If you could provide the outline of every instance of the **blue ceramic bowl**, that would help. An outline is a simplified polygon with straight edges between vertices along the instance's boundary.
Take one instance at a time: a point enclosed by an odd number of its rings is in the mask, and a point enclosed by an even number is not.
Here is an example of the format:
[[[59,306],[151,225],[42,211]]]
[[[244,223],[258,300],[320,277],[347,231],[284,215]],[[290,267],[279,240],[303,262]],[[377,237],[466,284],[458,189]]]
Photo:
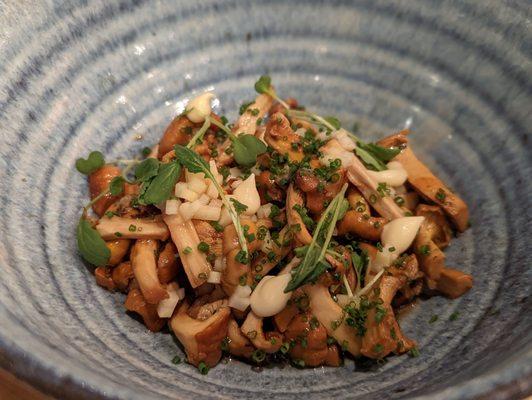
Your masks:
[[[262,398],[294,399],[415,397],[441,399],[523,394],[531,390],[531,288],[530,251],[531,191],[532,61],[531,7],[528,1],[400,1],[374,0],[346,1],[229,1],[203,0],[174,2],[137,0],[56,2],[7,0],[0,3],[0,363],[45,391],[68,398]],[[77,254],[74,233],[81,206],[87,199],[86,180],[74,170],[74,159],[98,148],[111,158],[135,155],[143,147],[157,141],[166,125],[189,97],[206,89],[215,89],[219,100],[218,110],[234,117],[238,104],[254,96],[252,84],[261,73],[271,74],[281,96],[294,96],[319,113],[337,115],[347,127],[358,121],[363,135],[373,139],[406,126],[412,128],[412,145],[422,159],[467,200],[472,214],[472,228],[455,240],[448,251],[448,264],[474,274],[474,289],[454,302],[440,297],[422,301],[401,320],[407,334],[418,340],[421,351],[419,358],[393,357],[378,370],[359,370],[350,361],[342,368],[252,370],[249,365],[234,361],[220,365],[203,377],[190,365],[172,365],[171,358],[180,352],[171,334],[152,334],[123,311],[123,296],[100,289]],[[457,311],[460,318],[450,322],[449,316]],[[430,325],[432,315],[440,318]]]

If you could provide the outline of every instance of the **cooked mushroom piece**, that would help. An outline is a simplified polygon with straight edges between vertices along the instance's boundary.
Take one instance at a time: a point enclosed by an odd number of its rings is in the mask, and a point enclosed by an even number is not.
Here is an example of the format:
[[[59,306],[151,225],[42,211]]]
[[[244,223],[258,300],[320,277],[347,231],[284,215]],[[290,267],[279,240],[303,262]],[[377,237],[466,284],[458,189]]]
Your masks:
[[[273,102],[273,98],[267,94],[259,94],[254,101],[249,105],[236,122],[233,130],[237,136],[242,134],[255,135],[258,124],[257,122],[263,118],[271,107]]]
[[[293,143],[300,144],[301,138],[291,129],[290,122],[283,113],[276,113],[271,115],[266,127],[265,136],[264,138],[268,145],[274,149],[280,154],[287,155],[290,161],[295,162],[300,162],[304,156],[304,155],[300,145],[296,151],[292,147]]]
[[[299,314],[299,310],[296,304],[290,301],[285,308],[280,312],[274,316],[274,321],[275,325],[279,332],[283,333],[287,330],[289,325],[294,317]],[[292,298],[293,298],[298,296],[294,294]]]
[[[277,332],[271,332],[265,333],[263,330],[263,318],[256,316],[251,310],[247,315],[245,320],[241,327],[241,331],[251,342],[256,348],[264,351],[267,353],[274,353],[279,350],[283,342],[283,336]]]
[[[160,283],[157,272],[156,259],[156,254],[158,247],[157,241],[149,239],[137,240],[132,249],[130,258],[133,272],[144,297],[149,304],[157,304],[162,300],[168,297],[167,291]]]
[[[138,288],[132,288],[129,292],[124,305],[127,310],[139,314],[143,319],[144,323],[149,330],[153,332],[160,331],[163,327],[166,320],[159,317],[157,313],[157,305],[148,303]]]
[[[394,201],[389,195],[382,196],[378,191],[378,183],[368,173],[368,171],[358,158],[354,156],[350,158],[350,165],[347,166],[347,176],[351,183],[355,185],[372,207],[383,217],[390,220],[404,216],[404,212]],[[337,140],[333,139],[321,148],[327,154],[334,154],[338,151],[345,152]]]
[[[91,173],[89,177],[89,188],[91,199],[93,199],[108,189],[113,178],[121,176],[121,169],[111,164],[106,164],[97,170]],[[92,209],[98,216],[102,216],[110,205],[117,201],[121,196],[114,196],[109,193],[107,193],[100,199],[93,204]]]
[[[111,251],[111,255],[107,263],[107,265],[111,266],[115,266],[119,264],[128,252],[131,240],[126,239],[119,239],[115,240],[111,240],[106,242],[106,246]]]
[[[163,218],[170,231],[172,239],[178,250],[185,272],[192,287],[195,288],[205,283],[207,280],[211,270],[211,267],[204,253],[198,250],[198,246],[200,242],[199,238],[192,221],[184,221],[180,214],[170,215],[165,214]]]
[[[101,286],[111,291],[115,291],[116,287],[115,283],[112,278],[112,272],[110,268],[108,267],[97,267],[94,272],[95,276],[96,283]]]
[[[304,204],[304,200],[302,195],[299,190],[295,188],[293,184],[290,184],[287,194],[286,206],[287,210],[287,219],[289,226],[299,225],[300,229],[295,230],[294,235],[298,242],[302,245],[306,245],[311,243],[312,239],[312,235],[308,231],[303,221],[301,216],[297,210],[298,206],[303,208]]]
[[[201,123],[196,124],[192,122],[184,115],[180,115],[175,118],[172,121],[165,131],[159,143],[158,152],[158,158],[161,159],[164,155],[173,150],[175,144],[186,145],[193,135],[193,130],[201,127]]]
[[[414,251],[419,261],[421,268],[425,275],[425,281],[429,289],[435,289],[438,281],[445,266],[445,255],[433,241],[433,237],[437,232],[434,226],[434,223],[429,219],[425,219],[422,224],[414,241],[413,246]]]
[[[229,353],[235,356],[239,357],[250,358],[255,349],[254,347],[246,336],[245,337],[237,323],[232,317],[229,322],[228,329],[228,347]]]
[[[405,258],[400,266],[395,266],[389,267],[379,280],[378,284],[371,291],[369,297],[370,304],[365,326],[366,331],[362,339],[361,353],[370,358],[381,358],[387,355],[391,352],[399,353],[403,353],[416,346],[416,343],[404,336],[396,320],[391,303],[396,294],[399,289],[413,281],[421,277],[418,267],[417,259],[413,254]]]
[[[315,284],[309,284],[304,286],[304,290],[309,298],[311,312],[325,328],[329,336],[333,337],[342,347],[354,356],[360,356],[361,339],[356,330],[345,323],[343,310],[332,298],[327,287],[319,283]]]
[[[280,230],[278,239],[271,241],[271,249],[267,254],[263,252],[253,261],[251,271],[253,275],[252,282],[256,282],[261,277],[267,274],[271,270],[292,250],[292,245],[291,247],[293,231],[288,224]]]
[[[418,159],[410,147],[405,147],[393,160],[400,162],[407,172],[410,185],[424,197],[439,205],[451,219],[458,230],[462,232],[467,229],[469,222],[469,214],[467,205],[460,197],[453,192],[438,178],[433,174],[427,166]],[[379,143],[387,144],[390,141],[384,140]]]
[[[218,257],[222,256],[222,244],[223,232],[219,232],[207,221],[194,219],[192,220],[195,229],[201,242],[206,242],[209,246],[209,252],[214,254]]]
[[[177,251],[174,244],[171,242],[169,242],[164,245],[163,250],[159,254],[157,262],[157,273],[159,280],[162,284],[168,283],[174,280],[178,272]]]
[[[452,299],[458,298],[472,288],[473,284],[473,280],[472,276],[461,271],[451,268],[446,267],[442,270],[440,278],[437,283],[436,289],[442,293],[446,296]]]
[[[212,367],[216,365],[220,359],[222,354],[221,347],[223,339],[227,336],[228,326],[230,318],[230,309],[227,307],[221,307],[215,313],[203,320],[193,318],[188,315],[189,303],[185,301],[174,314],[170,321],[170,326],[177,338],[184,347],[190,364],[197,366],[200,362],[204,362],[207,366]]]
[[[129,286],[132,279],[134,279],[134,275],[130,260],[125,262],[123,262],[113,269],[112,274],[112,278],[117,288],[122,292],[126,292]]]
[[[449,244],[452,237],[452,231],[446,218],[440,206],[421,204],[416,207],[416,215],[425,217],[425,222],[427,233],[435,244],[441,249],[446,248]]]
[[[348,233],[354,234],[364,239],[374,241],[379,241],[384,224],[387,222],[385,218],[371,216],[369,206],[364,197],[356,190],[351,190],[348,194],[348,199],[351,209],[347,211],[344,217],[338,224],[338,235],[344,235]]]
[[[165,223],[156,218],[144,218],[140,219],[126,218],[116,216],[110,217],[105,216],[101,218],[95,228],[104,240],[113,240],[118,238],[125,239],[142,239],[165,240],[169,237],[169,232]]]
[[[289,353],[292,359],[297,360],[302,360],[305,364],[305,366],[314,367],[321,365],[327,365],[338,366],[340,361],[338,351],[334,352],[330,347],[336,347],[335,345],[331,346],[327,346],[327,331],[316,318],[309,312],[299,314],[292,319],[285,334],[285,339],[293,343]],[[337,357],[331,357],[331,352],[336,354]]]

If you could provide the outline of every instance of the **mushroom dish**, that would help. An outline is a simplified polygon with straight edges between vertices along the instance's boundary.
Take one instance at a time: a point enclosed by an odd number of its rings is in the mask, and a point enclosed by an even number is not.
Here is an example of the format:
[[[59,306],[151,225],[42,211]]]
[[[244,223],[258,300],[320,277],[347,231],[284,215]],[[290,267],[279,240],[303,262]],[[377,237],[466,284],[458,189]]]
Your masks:
[[[341,366],[345,357],[381,360],[393,354],[419,355],[416,342],[402,331],[397,318],[399,309],[413,303],[421,295],[457,298],[472,288],[472,276],[446,264],[444,251],[454,235],[468,229],[468,209],[464,201],[420,161],[409,144],[409,131],[402,130],[371,144],[341,126],[337,118],[315,114],[300,105],[294,98],[280,99],[267,75],[255,82],[256,98],[240,107],[238,119],[232,123],[212,110],[213,93],[204,93],[190,100],[182,113],[173,119],[156,145],[144,149],[141,156],[128,160],[107,161],[98,150],[76,161],[76,169],[87,176],[91,200],[83,208],[77,229],[77,243],[81,256],[93,267],[97,284],[109,290],[125,293],[124,309],[137,315],[152,333],[169,327],[185,351],[187,361],[205,374],[226,355],[256,364],[286,361],[297,367]]]

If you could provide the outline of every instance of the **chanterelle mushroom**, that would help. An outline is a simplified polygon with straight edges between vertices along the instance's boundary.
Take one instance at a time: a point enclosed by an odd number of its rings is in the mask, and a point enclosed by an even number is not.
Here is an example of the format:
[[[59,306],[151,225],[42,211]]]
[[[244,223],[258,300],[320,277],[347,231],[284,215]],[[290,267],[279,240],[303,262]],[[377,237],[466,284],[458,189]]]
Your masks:
[[[390,266],[380,279],[378,285],[371,292],[369,300],[372,304],[368,310],[365,326],[366,331],[363,337],[362,342],[361,353],[366,356],[372,358],[381,358],[389,354],[390,352],[403,353],[415,347],[415,343],[404,336],[395,318],[391,303],[397,291],[411,281],[418,279],[421,275],[418,269],[418,265],[415,255],[410,255],[403,259],[400,266]]]
[[[304,202],[302,194],[295,188],[293,184],[290,184],[287,194],[286,206],[287,216],[288,223],[290,226],[299,225],[300,229],[297,229],[294,233],[296,239],[303,245],[307,245],[311,243],[312,239],[312,235],[308,231],[303,221],[301,216],[297,210],[297,206],[304,206]]]
[[[157,304],[162,300],[168,297],[168,293],[159,281],[157,272],[156,257],[155,253],[158,247],[157,241],[153,240],[137,240],[131,252],[131,256],[130,256],[133,272],[144,297],[149,304]]]
[[[257,316],[251,311],[250,311],[241,327],[242,333],[252,342],[255,347],[268,353],[273,353],[279,350],[283,342],[283,338],[281,334],[277,332],[272,332],[264,333],[263,328],[263,319]]]
[[[216,365],[220,359],[222,354],[221,347],[223,339],[227,336],[228,325],[230,318],[230,309],[224,306],[220,308],[213,314],[204,320],[194,319],[187,314],[189,307],[188,302],[184,302],[170,320],[170,326],[174,333],[185,349],[189,363],[198,366],[199,362],[204,362],[207,366],[212,367]]]
[[[155,217],[151,218],[125,218],[116,216],[110,217],[105,216],[101,218],[95,228],[104,240],[112,240],[118,237],[125,239],[149,239],[166,240],[169,235],[168,227],[160,219]]]

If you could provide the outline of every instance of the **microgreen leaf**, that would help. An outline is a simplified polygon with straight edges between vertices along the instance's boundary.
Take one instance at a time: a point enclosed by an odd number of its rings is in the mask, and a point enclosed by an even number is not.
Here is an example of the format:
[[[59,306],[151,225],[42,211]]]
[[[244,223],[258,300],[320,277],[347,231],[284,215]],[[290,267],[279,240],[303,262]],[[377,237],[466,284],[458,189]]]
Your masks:
[[[93,172],[101,167],[105,164],[105,160],[103,154],[98,151],[92,151],[86,159],[81,158],[77,159],[75,164],[78,171],[83,174],[89,175]]]
[[[235,160],[239,165],[246,166],[251,166],[255,164],[258,156],[266,152],[267,148],[265,144],[259,139],[252,135],[245,134],[237,137],[233,141],[233,152]]]
[[[157,159],[153,158],[147,158],[137,165],[135,169],[135,176],[137,180],[141,182],[145,182],[153,178],[158,174],[160,163]]]
[[[172,162],[160,164],[157,175],[152,179],[142,184],[141,189],[141,193],[139,196],[139,202],[142,204],[159,204],[170,197],[177,181],[181,174],[181,165],[176,161],[172,161]]]
[[[121,194],[123,192],[125,180],[122,176],[118,176],[114,178],[110,181],[109,187],[109,191],[113,196],[117,196]]]
[[[339,120],[336,117],[332,116],[327,116],[323,118],[326,121],[337,130],[341,128],[341,124]]]
[[[83,258],[88,262],[94,265],[99,266],[105,265],[108,261],[111,254],[104,241],[98,233],[85,218],[81,218],[78,224],[77,231],[77,240],[78,248]]]
[[[271,85],[271,78],[267,75],[262,75],[259,79],[255,84],[254,87],[257,92],[261,94],[268,93],[270,89]]]
[[[323,213],[315,229],[311,243],[309,244],[303,260],[292,272],[292,278],[285,289],[285,293],[292,291],[305,284],[316,280],[330,265],[324,261],[325,254],[330,242],[340,211],[343,206],[344,196],[348,185],[345,184]]]
[[[238,215],[244,212],[248,209],[248,206],[243,204],[237,200],[233,198],[230,198],[230,200],[233,204],[234,208]]]
[[[400,153],[401,149],[397,147],[391,147],[389,148],[383,147],[373,143],[365,143],[359,142],[356,146],[365,150],[371,154],[380,161],[385,164],[392,160],[396,156]]]
[[[362,147],[362,142],[358,142],[355,151],[356,155],[362,160],[366,167],[376,171],[381,171],[386,170],[386,166],[379,159],[375,157],[369,152]]]
[[[244,231],[237,213],[233,205],[229,200],[229,198],[217,181],[216,178],[211,171],[209,166],[202,157],[190,149],[176,144],[174,148],[177,160],[190,172],[195,173],[203,173],[215,186],[230,216],[235,227],[242,250],[241,251],[248,255],[247,243],[245,238]]]

